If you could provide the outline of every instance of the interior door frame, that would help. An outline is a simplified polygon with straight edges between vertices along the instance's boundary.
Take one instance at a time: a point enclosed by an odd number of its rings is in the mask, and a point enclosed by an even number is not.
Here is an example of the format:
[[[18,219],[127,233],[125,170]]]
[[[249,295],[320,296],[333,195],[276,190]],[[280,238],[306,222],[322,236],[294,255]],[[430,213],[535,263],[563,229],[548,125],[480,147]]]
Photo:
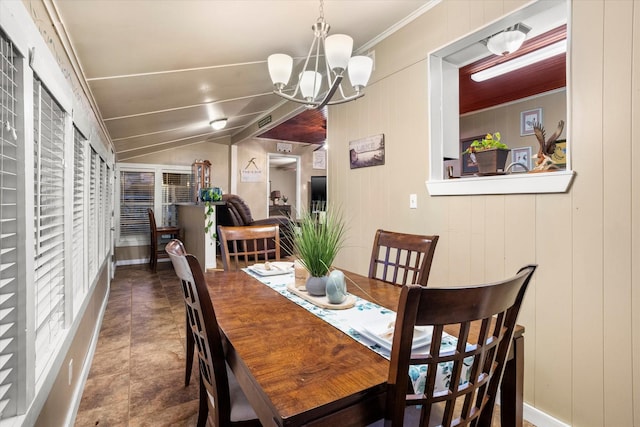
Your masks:
[[[291,202],[292,208],[292,217],[298,218],[300,214],[301,192],[301,156],[297,155],[280,153],[268,153],[267,162],[267,178],[265,184],[265,192],[266,196],[265,201],[267,214],[269,211],[270,191],[271,176],[270,178],[271,161],[272,157],[286,157],[295,159],[296,163],[296,176],[295,205]]]

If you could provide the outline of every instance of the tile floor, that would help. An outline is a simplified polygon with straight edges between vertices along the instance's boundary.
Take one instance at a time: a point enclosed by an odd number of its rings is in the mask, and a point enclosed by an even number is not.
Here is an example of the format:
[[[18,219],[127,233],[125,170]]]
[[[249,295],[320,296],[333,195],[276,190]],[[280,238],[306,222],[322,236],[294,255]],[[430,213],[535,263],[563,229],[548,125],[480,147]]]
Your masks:
[[[198,386],[197,367],[195,363],[190,386],[184,387],[185,352],[184,345],[184,307],[181,291],[170,263],[160,263],[156,275],[145,266],[117,267],[115,278],[112,282],[108,305],[104,317],[94,358],[85,386],[75,423],[75,427],[148,426],[158,427],[165,426],[196,426],[198,405]],[[499,427],[499,406],[494,417],[494,427]],[[536,427],[526,421],[524,427]]]

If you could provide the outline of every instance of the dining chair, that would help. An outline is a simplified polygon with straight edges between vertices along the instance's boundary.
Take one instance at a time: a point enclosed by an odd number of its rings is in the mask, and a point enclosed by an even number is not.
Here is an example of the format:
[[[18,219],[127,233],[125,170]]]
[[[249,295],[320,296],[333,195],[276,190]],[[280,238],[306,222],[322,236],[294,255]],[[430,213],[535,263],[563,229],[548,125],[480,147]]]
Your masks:
[[[221,334],[202,270],[198,260],[192,255],[184,253],[184,248],[178,240],[172,240],[166,245],[165,249],[171,260],[177,275],[180,279],[187,311],[187,318],[198,356],[200,375],[199,410],[197,426],[204,427],[209,420],[210,425],[223,427],[230,426],[261,426],[255,412],[246,398],[227,363]]]
[[[223,267],[225,271],[234,270],[262,261],[271,260],[280,260],[280,238],[279,225],[273,224],[271,225],[237,226],[218,226],[218,234],[221,246],[221,256],[223,263]]]
[[[369,278],[373,278],[397,285],[414,284],[427,285],[427,283],[435,249],[438,239],[438,235],[428,236],[395,232],[378,229],[375,234],[369,268]]]
[[[192,371],[194,350],[194,340],[191,332],[186,301],[185,304],[185,332],[186,354],[185,379],[185,387],[189,385]],[[175,239],[170,242],[172,246],[172,251],[176,254],[182,256],[187,254],[183,244],[180,240]],[[187,295],[183,293],[183,297],[186,299]],[[185,290],[184,285],[181,290]],[[165,250],[165,254],[169,255]]]
[[[424,426],[441,425],[445,427],[456,426],[490,426],[497,392],[504,370],[518,314],[528,285],[537,266],[529,265],[520,269],[515,276],[495,283],[461,288],[431,288],[410,284],[402,287],[393,337],[385,412],[385,426],[402,427],[406,416],[411,417],[414,422],[404,424]],[[425,353],[419,354],[412,350],[413,333],[416,326],[433,326],[431,343]],[[424,390],[423,394],[407,394],[411,386],[408,374],[410,365],[427,365]],[[441,352],[441,340],[445,326],[454,327],[458,334],[457,346],[455,350]],[[436,391],[436,374],[440,363],[449,363],[450,381],[445,391]],[[470,337],[471,324],[480,325],[477,339]],[[462,378],[463,365],[468,365],[469,378]]]
[[[169,236],[172,238],[178,238],[180,234],[180,227],[168,226],[157,227],[153,209],[149,208],[147,210],[149,219],[150,233],[150,257],[149,264],[153,272],[155,273],[157,269],[157,263],[159,258],[169,258],[163,247],[159,244],[159,240],[165,236]]]

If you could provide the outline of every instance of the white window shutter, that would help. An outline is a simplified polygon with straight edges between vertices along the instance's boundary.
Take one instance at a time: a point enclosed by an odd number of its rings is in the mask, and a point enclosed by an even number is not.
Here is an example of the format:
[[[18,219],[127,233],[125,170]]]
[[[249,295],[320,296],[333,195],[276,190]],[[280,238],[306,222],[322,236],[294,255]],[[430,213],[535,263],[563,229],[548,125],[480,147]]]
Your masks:
[[[65,315],[65,307],[64,198],[65,193],[64,170],[64,137],[65,113],[38,79],[34,77],[34,216],[35,244],[34,275],[36,299],[35,303],[36,327],[36,379],[42,373],[64,329]]]
[[[18,162],[18,140],[14,137],[18,103],[16,97],[18,91],[16,79],[16,54],[10,42],[0,33],[0,78],[2,82],[2,97],[0,97],[0,418],[7,418],[17,414],[17,376],[18,358],[16,353],[18,329],[17,323],[18,261],[18,222],[17,195],[19,169]]]

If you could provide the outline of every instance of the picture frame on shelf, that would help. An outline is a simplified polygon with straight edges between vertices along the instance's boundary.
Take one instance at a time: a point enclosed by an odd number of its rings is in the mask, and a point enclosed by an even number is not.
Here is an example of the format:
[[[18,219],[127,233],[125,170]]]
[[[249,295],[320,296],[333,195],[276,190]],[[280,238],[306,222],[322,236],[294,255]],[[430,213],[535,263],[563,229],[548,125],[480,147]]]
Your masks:
[[[534,134],[534,125],[537,123],[542,123],[542,108],[534,108],[536,109],[527,110],[520,113],[520,135],[523,136],[530,135]]]
[[[512,167],[511,171],[515,173],[518,172],[523,172],[530,171],[532,168],[532,161],[531,157],[532,153],[532,147],[524,147],[522,148],[512,148],[511,153],[512,158],[511,159],[512,163],[518,163],[523,165],[526,167],[526,171],[522,168],[518,168],[517,166]]]
[[[460,155],[461,166],[460,168],[462,176],[474,175],[474,174],[478,173],[478,167],[475,161],[475,156],[469,153]],[[482,139],[484,135],[481,135],[469,138],[462,139],[460,145],[460,154],[466,151],[474,140],[478,140]]]
[[[555,164],[562,168],[566,167],[566,139],[556,140],[555,150],[551,157],[551,158]]]

